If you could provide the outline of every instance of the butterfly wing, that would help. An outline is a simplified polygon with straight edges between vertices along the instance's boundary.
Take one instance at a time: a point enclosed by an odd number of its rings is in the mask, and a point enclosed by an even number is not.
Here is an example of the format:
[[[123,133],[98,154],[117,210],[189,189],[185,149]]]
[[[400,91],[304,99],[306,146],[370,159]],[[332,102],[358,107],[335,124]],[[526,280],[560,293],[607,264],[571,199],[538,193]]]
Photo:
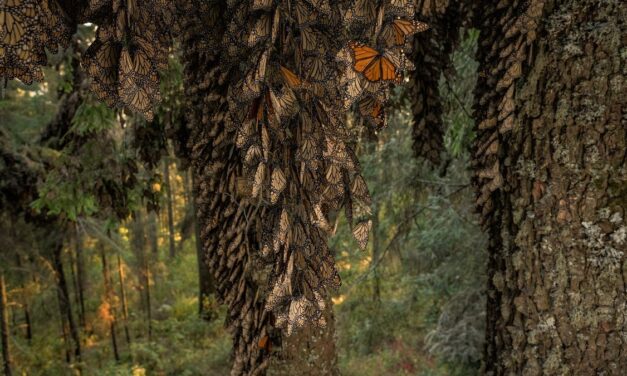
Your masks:
[[[354,69],[358,72],[363,73],[373,62],[380,55],[378,51],[363,44],[355,42],[348,45],[351,50],[354,62]]]
[[[429,27],[428,24],[419,21],[402,19],[397,19],[392,22],[391,26],[394,31],[394,41],[395,45],[399,46],[403,46],[406,42],[408,37],[420,32],[426,31]]]

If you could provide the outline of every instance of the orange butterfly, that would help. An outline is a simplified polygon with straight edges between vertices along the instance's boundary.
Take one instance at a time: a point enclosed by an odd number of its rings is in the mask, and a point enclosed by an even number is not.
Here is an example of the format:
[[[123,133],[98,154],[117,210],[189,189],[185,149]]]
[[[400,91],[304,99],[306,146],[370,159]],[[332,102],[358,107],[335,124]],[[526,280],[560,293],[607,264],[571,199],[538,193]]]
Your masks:
[[[359,101],[359,106],[360,112],[365,119],[372,122],[378,128],[383,128],[385,125],[385,113],[383,105],[380,101],[376,99],[371,96],[366,96]]]
[[[388,46],[404,46],[409,36],[425,31],[429,28],[428,24],[419,21],[402,19],[398,18],[391,22],[384,30],[382,36]]]
[[[293,88],[298,88],[302,86],[303,84],[302,80],[293,72],[287,68],[281,65],[279,68],[280,68],[281,73],[285,80],[288,85]]]
[[[398,83],[401,81],[401,73],[399,69],[390,59],[387,55],[383,55],[378,51],[361,43],[352,41],[348,46],[351,50],[354,61],[353,68],[358,72],[363,74],[370,82],[387,81],[394,81]]]
[[[267,351],[268,352],[270,352],[272,347],[271,342],[268,335],[264,335],[266,336],[260,338],[258,342],[258,347]]]

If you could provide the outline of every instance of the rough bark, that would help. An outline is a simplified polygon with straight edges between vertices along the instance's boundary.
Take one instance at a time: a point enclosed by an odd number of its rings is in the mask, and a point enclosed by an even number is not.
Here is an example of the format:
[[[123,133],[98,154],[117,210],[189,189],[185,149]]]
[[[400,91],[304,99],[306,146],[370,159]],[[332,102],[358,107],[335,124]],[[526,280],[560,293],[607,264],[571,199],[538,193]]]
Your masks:
[[[475,151],[480,206],[491,235],[489,270],[488,324],[485,372],[492,375],[623,375],[627,366],[627,280],[625,207],[627,202],[626,139],[627,122],[625,112],[627,105],[626,66],[627,4],[618,0],[598,1],[586,0],[492,3],[483,8],[479,54],[481,70],[477,93],[478,140]]]
[[[272,374],[295,374],[295,370],[310,369],[309,374],[323,375],[336,373],[336,361],[333,337],[332,312],[327,312],[329,325],[323,330],[314,330],[310,333],[301,332],[286,339],[274,328],[272,315],[264,309],[269,268],[259,259],[260,230],[264,210],[238,194],[237,185],[242,173],[241,157],[235,145],[235,131],[226,126],[228,110],[226,77],[232,72],[221,71],[219,57],[212,52],[212,40],[219,40],[224,31],[220,21],[225,4],[209,10],[211,5],[193,1],[190,4],[198,17],[189,17],[182,42],[185,69],[184,76],[188,106],[188,121],[191,132],[188,144],[194,185],[193,189],[203,255],[202,267],[208,268],[214,277],[217,299],[227,306],[227,324],[233,339],[233,358],[232,375],[265,375],[272,358]],[[206,33],[207,25],[213,25],[211,34]],[[259,346],[264,340],[272,345]]]

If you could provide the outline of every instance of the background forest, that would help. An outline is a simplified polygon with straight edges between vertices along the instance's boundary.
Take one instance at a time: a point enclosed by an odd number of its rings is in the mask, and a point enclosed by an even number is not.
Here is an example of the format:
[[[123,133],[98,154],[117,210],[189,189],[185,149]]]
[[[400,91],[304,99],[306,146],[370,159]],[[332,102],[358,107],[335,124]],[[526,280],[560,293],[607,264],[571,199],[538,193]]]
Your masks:
[[[13,80],[3,89],[0,101],[0,140],[3,150],[0,185],[10,186],[19,161],[41,172],[33,177],[35,190],[28,215],[47,225],[43,227],[9,216],[10,206],[2,209],[0,264],[3,318],[14,375],[227,375],[230,368],[231,339],[224,329],[225,311],[210,294],[211,286],[201,286],[206,295],[199,299],[199,263],[191,188],[191,178],[184,162],[177,160],[165,137],[158,139],[157,153],[137,147],[139,138],[168,128],[184,110],[182,96],[182,68],[177,55],[171,55],[169,69],[162,77],[163,102],[154,121],[112,111],[88,94],[67,98],[82,83],[74,55],[93,35],[93,30],[83,26],[72,50],[52,58],[54,65],[46,69],[46,83],[25,86]],[[486,240],[473,209],[473,196],[468,169],[469,147],[473,139],[471,111],[476,64],[473,58],[477,42],[477,32],[463,32],[462,41],[453,55],[453,69],[440,77],[440,91],[444,98],[445,151],[439,168],[416,156],[412,147],[412,98],[402,87],[397,91],[386,131],[354,134],[363,172],[372,194],[374,215],[372,236],[366,251],[361,251],[340,216],[330,244],[336,256],[343,286],[333,296],[340,370],[343,375],[473,375],[479,371],[484,336]],[[71,120],[70,139],[49,134],[48,125],[60,116],[61,100],[76,100],[77,111]],[[105,209],[98,204],[106,196],[119,200]],[[8,202],[19,202],[22,197],[3,197]]]

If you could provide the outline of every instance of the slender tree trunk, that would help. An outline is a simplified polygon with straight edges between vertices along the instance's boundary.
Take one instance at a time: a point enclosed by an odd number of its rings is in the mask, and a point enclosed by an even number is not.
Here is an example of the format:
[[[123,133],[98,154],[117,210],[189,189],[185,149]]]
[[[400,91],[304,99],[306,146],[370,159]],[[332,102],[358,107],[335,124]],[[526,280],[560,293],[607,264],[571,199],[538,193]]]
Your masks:
[[[82,234],[77,226],[76,233],[76,242],[75,246],[76,264],[76,268],[78,291],[80,314],[81,327],[86,328],[86,320],[85,316],[86,312],[85,307],[85,291],[86,287],[85,270],[85,264],[83,252],[84,252],[83,245],[83,239]]]
[[[124,270],[123,272],[121,257],[118,251],[117,256],[118,275],[120,288],[120,294],[122,306],[122,312],[124,323],[125,338],[128,345],[130,346],[131,342],[131,338],[128,325],[128,308],[126,294],[125,285]]]
[[[66,318],[69,329],[69,334],[74,344],[74,356],[79,362],[81,358],[81,348],[79,332],[75,321],[68,287],[65,275],[62,257],[63,243],[62,241],[55,241],[53,245],[52,254],[53,259],[52,261],[56,275],[57,288],[61,312]]]
[[[33,335],[32,332],[32,325],[30,311],[28,303],[24,303],[23,306],[23,310],[25,325],[25,334],[29,345],[32,344]]]
[[[70,342],[68,332],[68,328],[67,321],[65,316],[64,311],[61,294],[60,290],[57,287],[57,299],[59,311],[59,316],[64,347],[66,363],[71,363],[72,359],[72,354]]]
[[[381,302],[380,281],[379,273],[378,269],[380,264],[379,259],[381,256],[381,243],[379,231],[379,216],[378,203],[375,203],[372,218],[372,227],[371,231],[372,243],[372,257],[370,265],[373,270],[373,301],[379,303]]]
[[[149,230],[149,242],[153,261],[158,261],[158,252],[159,254],[158,245],[158,228],[159,230],[158,221],[158,216],[156,212],[153,211],[148,214]]]
[[[2,347],[3,361],[3,370],[5,376],[12,376],[12,370],[11,365],[12,363],[9,345],[9,336],[8,313],[7,307],[8,305],[5,282],[4,274],[0,274],[0,331]]]
[[[83,313],[80,308],[81,307],[80,302],[78,281],[77,274],[76,258],[74,252],[72,248],[69,248],[68,253],[69,251],[69,260],[70,272],[72,287],[74,291],[74,306],[77,307],[77,313],[80,327],[84,327],[83,322]]]
[[[475,152],[480,207],[491,235],[488,290],[486,372],[491,375],[624,375],[627,368],[627,291],[625,283],[627,270],[625,208],[627,200],[626,131],[627,85],[625,79],[627,63],[627,3],[619,0],[595,1],[591,0],[533,1],[482,4],[479,57],[481,73],[477,90],[478,143]]]
[[[172,188],[170,178],[170,168],[169,164],[170,162],[169,158],[164,158],[164,182],[166,191],[167,207],[168,235],[169,233],[169,254],[170,258],[174,258],[176,255],[175,237],[175,233],[173,215],[173,199]]]
[[[133,238],[133,246],[138,262],[137,268],[139,272],[141,284],[142,284],[141,293],[142,306],[145,314],[148,327],[148,337],[151,338],[152,333],[150,281],[150,266],[149,257],[146,252],[146,246],[143,216],[139,210],[134,213]]]
[[[26,296],[23,296],[22,308],[24,317],[25,327],[25,336],[28,341],[29,345],[31,344],[32,340],[32,326],[29,307]],[[16,255],[16,265],[18,269],[22,269],[22,260],[19,251]],[[20,283],[23,290],[25,287],[24,280],[22,277]]]
[[[107,261],[105,247],[101,244],[99,244],[100,249],[103,274],[103,281],[105,293],[105,299],[108,309],[110,334],[114,358],[118,363],[120,360],[116,331],[116,323],[117,319],[116,315],[116,311],[113,305],[113,290],[111,276],[109,266]]]

